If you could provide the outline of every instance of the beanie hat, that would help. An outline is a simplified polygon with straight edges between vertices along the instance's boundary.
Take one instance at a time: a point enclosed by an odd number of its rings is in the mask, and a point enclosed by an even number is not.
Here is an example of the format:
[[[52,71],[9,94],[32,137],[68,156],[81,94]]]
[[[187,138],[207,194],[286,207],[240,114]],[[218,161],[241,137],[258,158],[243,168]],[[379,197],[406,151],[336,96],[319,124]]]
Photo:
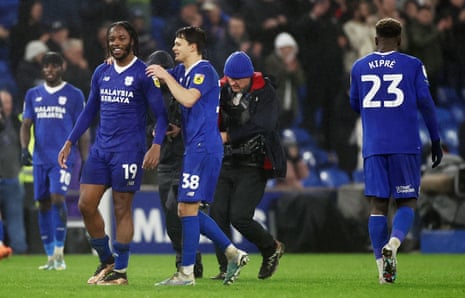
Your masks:
[[[25,52],[24,59],[27,61],[31,62],[37,55],[42,54],[47,52],[48,50],[47,46],[42,41],[38,40],[33,40],[28,43],[26,47]]]
[[[298,49],[298,46],[294,38],[290,34],[286,32],[282,32],[277,35],[274,42],[274,45],[276,49],[289,46],[289,47],[293,47],[297,49]]]
[[[226,61],[224,67],[224,74],[231,78],[238,79],[250,77],[253,75],[254,71],[253,65],[251,60],[249,56],[245,52],[241,51],[236,51],[229,56]]]

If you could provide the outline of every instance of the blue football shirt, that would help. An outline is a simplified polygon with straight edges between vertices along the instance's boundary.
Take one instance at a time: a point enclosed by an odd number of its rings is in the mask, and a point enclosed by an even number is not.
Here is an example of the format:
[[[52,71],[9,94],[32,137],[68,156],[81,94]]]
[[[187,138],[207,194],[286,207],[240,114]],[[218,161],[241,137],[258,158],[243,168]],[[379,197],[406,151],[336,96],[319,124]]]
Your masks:
[[[220,86],[218,74],[211,64],[211,63],[205,60],[201,60],[189,68],[187,71],[182,63],[173,68],[170,72],[182,86],[187,89],[194,88],[199,90],[201,94],[200,98],[192,107],[188,108],[181,106],[182,112],[182,129],[186,153],[204,151],[209,152],[223,152],[223,147],[218,127],[219,99]]]
[[[161,144],[165,136],[167,125],[167,116],[161,91],[155,84],[153,80],[145,75],[146,64],[142,60],[135,58],[130,65],[118,72],[116,66],[104,63],[97,67],[92,77],[90,94],[84,112],[69,137],[70,141],[74,143],[90,125],[99,112],[99,121],[94,144],[95,148],[111,152],[146,150],[146,120],[148,108],[152,109],[157,119],[156,133],[154,143]]]
[[[419,134],[418,112],[421,112],[426,123],[432,140],[439,139],[434,111],[434,104],[429,89],[429,85],[425,69],[421,61],[415,57],[394,51],[382,53],[375,52],[361,58],[354,63],[351,73],[350,104],[355,111],[359,112],[362,120],[363,134],[363,157],[380,154],[420,154],[422,147]]]
[[[60,88],[46,88],[44,84],[32,88],[27,91],[25,98],[23,117],[25,119],[32,119],[35,139],[33,157],[33,164],[57,164],[57,156],[78,118],[84,107],[85,99],[81,90],[68,83],[64,82]],[[69,159],[72,164],[75,160],[77,147],[73,146]],[[55,91],[50,94],[50,90]]]

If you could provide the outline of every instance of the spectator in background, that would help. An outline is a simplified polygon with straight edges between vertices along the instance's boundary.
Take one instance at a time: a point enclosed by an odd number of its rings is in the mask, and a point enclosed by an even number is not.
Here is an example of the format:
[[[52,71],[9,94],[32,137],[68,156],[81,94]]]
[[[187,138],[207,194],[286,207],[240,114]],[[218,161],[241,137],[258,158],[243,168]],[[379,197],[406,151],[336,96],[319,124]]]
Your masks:
[[[300,118],[299,114],[301,110],[300,105],[301,100],[305,95],[305,75],[298,57],[299,48],[293,36],[286,32],[282,32],[277,35],[274,42],[274,52],[269,55],[265,60],[263,72],[271,77],[276,86],[276,91],[280,104],[280,112],[279,121],[281,129],[289,128],[297,124]]]
[[[286,176],[283,178],[277,178],[275,186],[276,189],[285,190],[292,190],[290,191],[300,190],[304,188],[302,182],[306,178],[310,175],[310,170],[308,166],[301,156],[300,149],[297,142],[295,135],[291,130],[284,130],[282,134],[282,142],[285,149],[287,162],[287,167]]]
[[[441,30],[446,29],[434,23],[432,7],[423,5],[418,8],[417,16],[406,28],[406,29],[410,38],[408,49],[408,53],[420,59],[423,63],[428,74],[428,78],[431,92],[435,99],[437,95],[437,90],[441,75],[443,74],[443,67],[444,63],[442,53],[443,36]]]
[[[399,1],[395,0],[375,0],[373,1],[375,8],[373,12],[367,19],[368,24],[374,27],[377,21],[383,18],[390,17],[395,19],[401,21],[402,24],[407,24],[408,18],[400,9]],[[402,43],[400,47],[401,50],[406,51],[408,48],[408,39],[407,30],[402,30]]]
[[[223,74],[223,68],[224,62],[231,53],[235,51],[242,51],[248,53],[251,51],[252,43],[249,37],[244,19],[240,14],[235,14],[230,16],[229,20],[226,26],[226,34],[224,39],[218,41],[216,45],[214,45],[214,51],[211,53],[209,53],[210,60],[217,70],[219,74]]]
[[[348,15],[350,19],[343,24],[343,29],[348,39],[349,43],[344,54],[344,65],[347,76],[349,75],[353,62],[358,59],[370,53],[375,50],[374,38],[375,34],[375,28],[367,22],[367,19],[371,13],[371,4],[366,1],[353,1],[349,7]]]
[[[50,25],[49,38],[46,43],[47,46],[50,51],[56,52],[61,54],[62,56],[63,52],[63,45],[69,37],[69,30],[65,24],[61,21],[55,21]]]
[[[82,35],[84,46],[84,55],[89,64],[90,69],[93,70],[107,58],[106,42],[106,31],[110,24],[116,21],[129,19],[129,10],[125,1],[117,0],[81,0],[80,2],[79,14],[81,18],[82,30],[81,32],[86,33]]]
[[[181,0],[181,5],[179,11],[177,15],[173,15],[166,19],[166,23],[163,34],[166,45],[173,45],[173,37],[178,29],[183,27],[190,26],[202,27],[203,23],[203,18],[200,12],[199,7],[196,0]]]
[[[16,107],[20,107],[22,110],[25,95],[27,91],[31,88],[39,85],[43,82],[42,63],[42,59],[48,49],[45,43],[39,40],[33,40],[27,44],[23,60],[19,64],[15,75],[18,88],[18,94],[17,101],[15,104]]]
[[[406,0],[403,5],[403,9],[402,13],[403,13],[406,20],[406,25],[407,25],[412,21],[416,19],[418,11],[419,5],[418,1],[416,0]]]
[[[0,62],[8,62],[9,65],[10,38],[10,33],[11,29],[17,22],[17,11],[19,4],[19,0],[13,1],[1,1],[0,4]]]
[[[96,30],[92,31],[93,33],[91,36],[83,39],[84,45],[84,58],[88,61],[90,70],[94,70],[97,66],[104,62],[107,57],[107,42],[106,38],[108,25],[112,24],[109,22],[103,22],[101,25],[97,26]],[[88,40],[88,43],[86,47],[86,40]]]
[[[209,40],[209,44],[207,50],[207,57],[219,74],[221,72],[224,62],[225,61],[221,59],[225,49],[222,48],[223,42],[226,38],[227,34],[227,27],[229,20],[229,16],[224,13],[219,5],[216,0],[205,0],[201,7],[201,11],[203,15],[203,27],[207,35],[207,40]]]
[[[303,124],[304,128],[315,137],[319,146],[328,151],[333,150],[334,133],[331,129],[331,122],[341,111],[333,110],[334,100],[341,92],[344,72],[343,61],[343,50],[347,45],[348,42],[341,25],[331,12],[331,0],[316,0],[309,12],[303,14],[298,20],[294,22],[292,33],[295,37],[299,46],[300,60],[306,76],[307,96],[302,106]]]
[[[252,0],[248,1],[245,1],[241,9],[241,13],[243,16],[252,40],[261,44],[261,54],[264,58],[273,51],[273,43],[275,38],[278,33],[287,30],[288,20],[286,16],[283,1],[275,0]],[[257,69],[261,69],[258,62],[254,64]]]
[[[5,90],[0,90],[0,187],[0,240],[3,240],[4,233],[3,226],[5,226],[9,245],[16,254],[22,254],[27,252],[27,248],[26,235],[24,223],[24,210],[23,205],[25,192],[23,186],[19,181],[18,176],[21,170],[21,148],[19,136],[21,123],[17,115],[13,110],[13,99],[11,94]]]
[[[145,61],[157,46],[156,41],[152,37],[151,33],[147,25],[145,16],[143,11],[139,9],[134,9],[131,13],[130,22],[138,34],[139,38],[139,57]]]
[[[20,5],[18,13],[18,21],[16,25],[11,28],[10,36],[11,48],[15,50],[10,51],[10,64],[12,73],[16,74],[18,65],[24,58],[26,47],[29,42],[35,40],[41,40],[42,42],[46,42],[48,38],[48,33],[47,26],[42,22],[43,8],[42,4],[40,0],[35,0],[31,1],[20,1]]]
[[[84,56],[83,49],[83,40],[75,38],[70,38],[65,41],[63,45],[63,52],[66,63],[65,71],[63,75],[63,79],[76,87],[81,90],[86,99],[89,93],[92,73],[89,67],[88,63]]]
[[[15,80],[11,71],[10,62],[10,35],[11,27],[16,23],[17,15],[16,11],[20,1],[5,1],[0,3],[0,70],[0,89],[5,89],[11,93],[12,95],[16,95],[17,91],[17,85]],[[15,111],[19,109],[15,109]]]
[[[453,88],[462,99],[465,99],[465,94],[463,91],[465,84],[465,5],[463,0],[457,0],[455,1],[441,1],[441,5],[438,5],[436,12],[438,28],[442,28],[445,39],[443,43],[444,79],[445,84]]]

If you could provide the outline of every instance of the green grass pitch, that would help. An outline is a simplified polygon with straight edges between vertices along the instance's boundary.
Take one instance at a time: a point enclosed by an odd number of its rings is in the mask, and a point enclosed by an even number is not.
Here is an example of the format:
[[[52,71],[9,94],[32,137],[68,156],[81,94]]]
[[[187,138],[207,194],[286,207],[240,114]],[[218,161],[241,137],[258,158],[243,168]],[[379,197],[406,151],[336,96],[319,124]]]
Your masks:
[[[257,275],[261,262],[261,256],[252,253],[250,263],[242,270],[239,278],[232,286],[224,286],[221,281],[210,280],[209,277],[215,275],[218,268],[214,254],[203,255],[204,271],[204,278],[197,279],[195,287],[155,287],[154,283],[169,277],[174,271],[174,255],[131,255],[128,273],[129,286],[94,286],[86,284],[86,280],[93,272],[97,265],[97,257],[92,255],[66,255],[67,271],[40,271],[36,268],[45,263],[46,257],[42,255],[13,256],[0,261],[0,297],[96,297],[121,297],[125,298],[134,297],[187,297],[235,297],[239,298],[272,297],[388,297],[392,298],[411,297],[427,298],[432,297],[465,297],[465,254],[426,254],[414,253],[398,255],[398,279],[394,285],[378,285],[376,267],[372,254],[285,254],[275,275],[267,280],[258,280]]]

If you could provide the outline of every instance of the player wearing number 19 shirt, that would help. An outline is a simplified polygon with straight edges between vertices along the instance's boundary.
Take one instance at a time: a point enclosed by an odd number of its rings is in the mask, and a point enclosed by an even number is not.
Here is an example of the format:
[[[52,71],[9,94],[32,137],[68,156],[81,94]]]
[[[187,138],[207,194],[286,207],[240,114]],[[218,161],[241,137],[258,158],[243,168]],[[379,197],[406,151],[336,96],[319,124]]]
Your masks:
[[[85,108],[59,154],[58,159],[62,166],[66,168],[66,159],[70,147],[98,114],[99,120],[95,141],[82,172],[80,189],[79,208],[89,235],[91,245],[98,253],[100,264],[94,274],[87,280],[88,284],[109,285],[124,285],[128,283],[126,272],[134,230],[131,207],[135,192],[139,190],[141,184],[143,169],[154,169],[158,163],[160,152],[160,145],[163,141],[168,123],[161,90],[155,85],[153,80],[145,75],[146,64],[136,56],[138,51],[138,36],[133,27],[125,20],[110,25],[107,31],[108,50],[114,63],[103,63],[96,68],[92,77],[90,94]],[[97,207],[107,187],[112,187],[113,208],[116,227],[112,253],[109,244],[109,237],[105,234],[104,221]],[[154,141],[146,153],[146,116],[150,107],[157,120]]]
[[[365,187],[365,194],[371,201],[371,213],[368,224],[369,233],[378,269],[380,283],[393,283],[396,277],[396,253],[412,224],[420,185],[421,151],[422,147],[419,136],[418,111],[421,113],[428,129],[432,144],[431,148],[432,154],[433,168],[441,163],[442,155],[434,103],[429,90],[429,85],[425,69],[421,61],[415,57],[398,52],[402,27],[399,21],[391,18],[379,20],[376,26],[376,39],[377,51],[363,57],[354,63],[351,73],[350,104],[355,111],[360,113],[363,131],[363,148]],[[390,236],[388,230],[387,216],[390,196],[395,200],[397,208],[394,214]]]

